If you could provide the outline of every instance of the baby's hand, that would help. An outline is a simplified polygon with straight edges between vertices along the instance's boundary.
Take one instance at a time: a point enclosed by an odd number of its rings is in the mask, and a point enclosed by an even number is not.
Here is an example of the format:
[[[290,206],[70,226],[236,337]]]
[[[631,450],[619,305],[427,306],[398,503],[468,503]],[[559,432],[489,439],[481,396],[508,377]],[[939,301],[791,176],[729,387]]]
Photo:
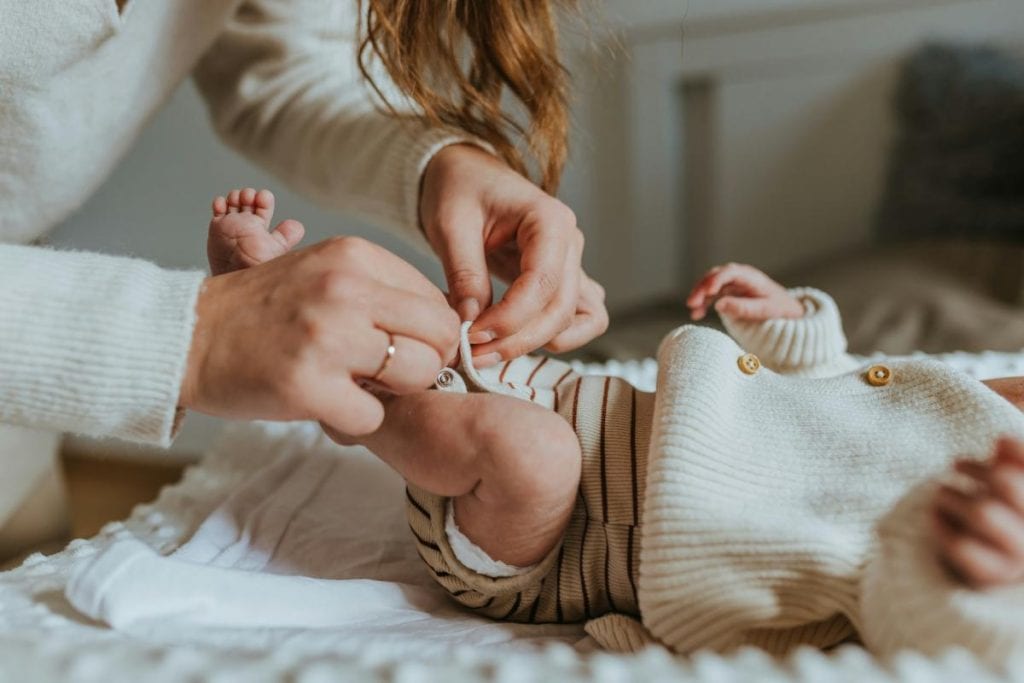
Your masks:
[[[714,300],[714,308],[721,314],[738,320],[761,321],[777,318],[801,318],[804,314],[804,307],[799,301],[789,294],[785,288],[754,267],[747,265],[730,263],[710,270],[694,287],[686,301],[694,320],[700,320],[705,317],[708,308]]]
[[[258,265],[284,254],[298,244],[305,232],[302,224],[293,220],[285,220],[271,231],[270,226],[274,209],[274,195],[268,190],[257,191],[251,188],[233,190],[225,197],[215,197],[212,208],[213,216],[209,226],[207,250],[211,272],[216,275]]]
[[[985,462],[959,461],[954,468],[971,479],[973,485],[970,491],[943,485],[939,490],[934,501],[933,518],[940,555],[950,569],[971,586],[984,587],[1003,585],[1024,579],[1024,442],[1004,438],[998,442],[994,457]]]

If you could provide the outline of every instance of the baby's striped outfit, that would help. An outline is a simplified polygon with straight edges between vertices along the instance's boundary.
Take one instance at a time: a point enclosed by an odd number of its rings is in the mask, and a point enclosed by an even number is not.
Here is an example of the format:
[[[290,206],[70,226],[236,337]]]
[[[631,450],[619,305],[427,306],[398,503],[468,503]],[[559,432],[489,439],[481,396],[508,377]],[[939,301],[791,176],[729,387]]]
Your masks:
[[[446,369],[439,378],[438,389],[453,391],[488,391],[511,394],[554,410],[572,425],[579,439],[582,453],[582,472],[578,499],[563,540],[544,560],[518,576],[486,577],[462,565],[444,532],[448,499],[409,486],[408,492],[408,516],[420,554],[440,584],[460,603],[496,619],[532,623],[584,622],[609,613],[639,614],[637,585],[640,551],[640,531],[654,394],[638,390],[620,378],[578,375],[565,363],[549,358],[523,357],[488,370],[458,374]]]

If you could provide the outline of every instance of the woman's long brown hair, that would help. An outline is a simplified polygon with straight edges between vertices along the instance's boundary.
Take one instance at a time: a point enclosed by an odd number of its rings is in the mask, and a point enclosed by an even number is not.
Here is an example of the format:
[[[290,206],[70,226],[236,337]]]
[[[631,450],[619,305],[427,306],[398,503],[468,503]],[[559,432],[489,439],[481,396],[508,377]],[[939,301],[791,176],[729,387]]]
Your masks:
[[[568,76],[559,59],[556,9],[575,4],[574,0],[360,0],[359,66],[363,74],[394,112],[394,108],[372,78],[371,61],[377,57],[398,89],[419,107],[418,115],[430,123],[454,126],[491,144],[509,165],[528,176],[527,161],[518,143],[523,143],[539,172],[539,185],[550,193],[556,192],[568,152]],[[522,124],[502,106],[502,95],[507,87],[526,111],[528,123]]]

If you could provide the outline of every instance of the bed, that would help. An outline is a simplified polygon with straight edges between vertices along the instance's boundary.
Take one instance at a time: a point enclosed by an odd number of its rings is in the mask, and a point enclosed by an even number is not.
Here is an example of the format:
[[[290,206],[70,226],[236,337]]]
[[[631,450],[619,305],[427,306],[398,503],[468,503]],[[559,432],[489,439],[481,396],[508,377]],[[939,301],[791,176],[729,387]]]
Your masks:
[[[202,461],[189,469],[180,483],[165,488],[154,503],[138,506],[127,520],[107,525],[95,538],[75,540],[54,556],[31,555],[19,567],[0,574],[0,680],[115,680],[320,681],[345,676],[386,680],[659,680],[707,681],[914,680],[986,681],[1024,679],[1024,655],[1001,671],[986,670],[961,650],[932,661],[909,652],[887,662],[875,661],[864,649],[850,644],[827,654],[804,649],[779,662],[751,649],[724,656],[701,652],[684,660],[654,648],[629,657],[600,653],[576,626],[537,627],[497,624],[450,608],[421,567],[405,526],[402,480],[362,449],[340,447],[326,440],[315,425],[254,423],[233,425]],[[333,474],[326,480],[331,512],[347,522],[319,531],[329,552],[319,552],[319,566],[309,565],[311,553],[300,546],[275,552],[285,559],[263,570],[284,574],[308,571],[339,581],[352,597],[338,612],[351,612],[328,628],[277,627],[260,622],[261,596],[253,596],[251,625],[201,625],[170,610],[162,618],[115,628],[83,616],[64,596],[68,580],[113,544],[139,540],[163,556],[183,546],[237,491],[245,490],[284,458],[305,464],[326,463]],[[948,353],[937,357],[979,378],[1024,374],[1024,352]],[[653,360],[581,366],[582,371],[614,373],[651,388],[657,371]],[[317,528],[317,519],[300,522]]]

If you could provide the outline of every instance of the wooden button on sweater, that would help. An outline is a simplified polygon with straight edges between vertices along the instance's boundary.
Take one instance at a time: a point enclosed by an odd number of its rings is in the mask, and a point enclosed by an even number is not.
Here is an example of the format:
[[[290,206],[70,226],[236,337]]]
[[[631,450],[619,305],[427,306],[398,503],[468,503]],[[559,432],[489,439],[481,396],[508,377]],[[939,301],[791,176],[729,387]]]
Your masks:
[[[888,385],[892,380],[893,374],[891,369],[885,365],[878,364],[870,367],[866,373],[867,381],[873,386],[880,387]]]
[[[758,372],[761,367],[761,362],[757,356],[751,353],[746,353],[738,359],[738,364],[741,371],[748,375],[752,375]]]

